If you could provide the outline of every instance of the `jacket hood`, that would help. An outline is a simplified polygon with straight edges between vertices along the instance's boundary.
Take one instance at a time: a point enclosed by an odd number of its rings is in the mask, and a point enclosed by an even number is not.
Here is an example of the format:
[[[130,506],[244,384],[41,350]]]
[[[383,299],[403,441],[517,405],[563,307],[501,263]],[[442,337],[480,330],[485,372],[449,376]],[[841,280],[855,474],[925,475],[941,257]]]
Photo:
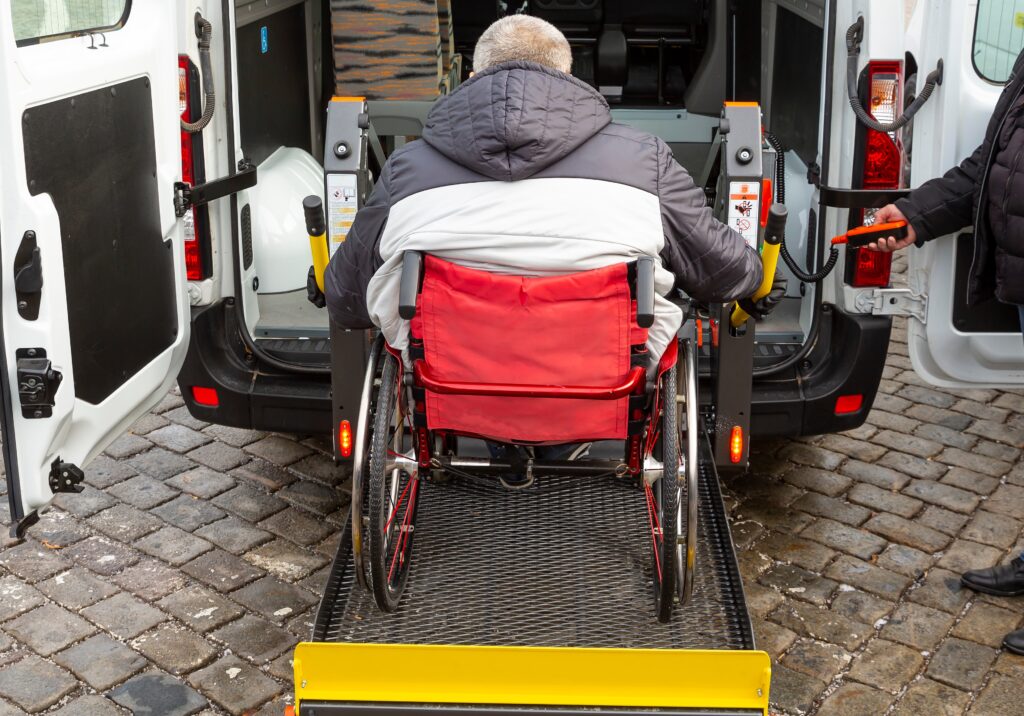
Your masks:
[[[494,66],[474,76],[449,95],[439,99],[428,115],[422,137],[427,143],[453,161],[492,179],[507,181],[527,178],[566,156],[611,122],[609,107],[603,97],[591,87],[571,76],[532,62],[510,62]]]

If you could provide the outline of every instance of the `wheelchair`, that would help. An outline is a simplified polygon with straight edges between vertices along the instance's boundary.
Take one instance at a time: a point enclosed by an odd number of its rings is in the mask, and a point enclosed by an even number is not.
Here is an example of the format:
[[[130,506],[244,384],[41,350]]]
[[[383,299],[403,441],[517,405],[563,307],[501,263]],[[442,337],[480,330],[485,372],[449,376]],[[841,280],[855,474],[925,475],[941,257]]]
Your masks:
[[[654,324],[654,259],[646,258],[589,271],[550,277],[529,277],[492,273],[452,264],[434,256],[407,250],[403,257],[398,314],[409,323],[408,344],[398,350],[378,335],[370,351],[355,431],[351,529],[356,581],[371,591],[378,607],[387,613],[398,609],[413,561],[419,491],[423,481],[442,481],[456,477],[499,481],[514,473],[529,483],[544,476],[600,476],[634,482],[636,499],[645,501],[650,532],[650,555],[654,609],[658,621],[669,622],[676,604],[686,604],[692,594],[698,518],[698,419],[696,357],[693,335],[679,337],[665,350],[656,371],[648,370],[647,329]],[[614,440],[623,446],[620,458],[608,459],[546,460],[539,446]],[[459,455],[460,439],[481,439],[502,447],[490,460]]]

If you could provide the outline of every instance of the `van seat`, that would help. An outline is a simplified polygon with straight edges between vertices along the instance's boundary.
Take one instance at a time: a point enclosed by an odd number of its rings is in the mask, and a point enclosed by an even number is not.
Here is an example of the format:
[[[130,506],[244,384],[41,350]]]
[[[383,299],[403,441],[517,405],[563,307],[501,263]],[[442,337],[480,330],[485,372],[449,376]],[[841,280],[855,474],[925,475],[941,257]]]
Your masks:
[[[559,28],[571,41],[585,39],[591,42],[595,41],[600,29],[603,17],[603,7],[602,0],[531,0],[529,13],[551,23]]]

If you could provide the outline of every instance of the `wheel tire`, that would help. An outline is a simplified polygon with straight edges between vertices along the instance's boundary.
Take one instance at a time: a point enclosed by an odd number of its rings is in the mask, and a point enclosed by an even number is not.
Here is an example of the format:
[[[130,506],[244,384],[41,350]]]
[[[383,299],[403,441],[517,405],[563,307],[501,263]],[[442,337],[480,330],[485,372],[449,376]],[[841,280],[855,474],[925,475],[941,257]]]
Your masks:
[[[660,391],[662,406],[660,448],[660,458],[664,467],[663,477],[653,485],[655,501],[663,537],[657,558],[661,568],[661,577],[659,581],[657,567],[654,572],[656,614],[659,621],[665,623],[670,621],[678,592],[676,581],[676,551],[678,547],[676,516],[680,490],[677,481],[677,469],[680,459],[680,439],[677,400],[677,370],[675,365],[662,376]]]
[[[389,353],[385,358],[375,413],[369,463],[368,498],[369,525],[367,540],[369,550],[371,583],[375,601],[381,610],[391,612],[396,610],[408,579],[414,530],[402,532],[402,524],[414,527],[418,485],[411,484],[416,478],[403,471],[388,472],[386,468],[389,448],[402,452],[403,418],[399,410],[397,426],[395,420],[401,393],[398,381],[398,361]],[[401,510],[393,509],[392,493],[399,495],[395,501]],[[404,553],[396,562],[395,550],[403,549],[404,535]],[[393,490],[393,479],[398,481],[397,488]],[[391,519],[393,510],[397,514]]]

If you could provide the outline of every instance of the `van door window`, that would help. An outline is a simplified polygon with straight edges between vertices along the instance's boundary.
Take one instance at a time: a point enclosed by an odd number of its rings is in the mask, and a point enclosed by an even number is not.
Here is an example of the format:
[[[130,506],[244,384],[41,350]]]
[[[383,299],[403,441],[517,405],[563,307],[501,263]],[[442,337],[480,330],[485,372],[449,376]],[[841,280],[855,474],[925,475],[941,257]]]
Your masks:
[[[1014,64],[1021,49],[1024,45],[1024,0],[979,0],[974,39],[973,58],[975,68],[982,78],[995,83],[1004,84],[1008,81]]]
[[[786,149],[793,150],[806,166],[815,162],[818,148],[821,96],[822,52],[824,34],[821,28],[790,10],[780,6],[777,11],[775,51],[773,65],[770,127]]]
[[[87,33],[91,31],[100,32],[115,30],[124,25],[130,10],[131,0],[11,0],[12,22],[17,45],[22,46]]]

